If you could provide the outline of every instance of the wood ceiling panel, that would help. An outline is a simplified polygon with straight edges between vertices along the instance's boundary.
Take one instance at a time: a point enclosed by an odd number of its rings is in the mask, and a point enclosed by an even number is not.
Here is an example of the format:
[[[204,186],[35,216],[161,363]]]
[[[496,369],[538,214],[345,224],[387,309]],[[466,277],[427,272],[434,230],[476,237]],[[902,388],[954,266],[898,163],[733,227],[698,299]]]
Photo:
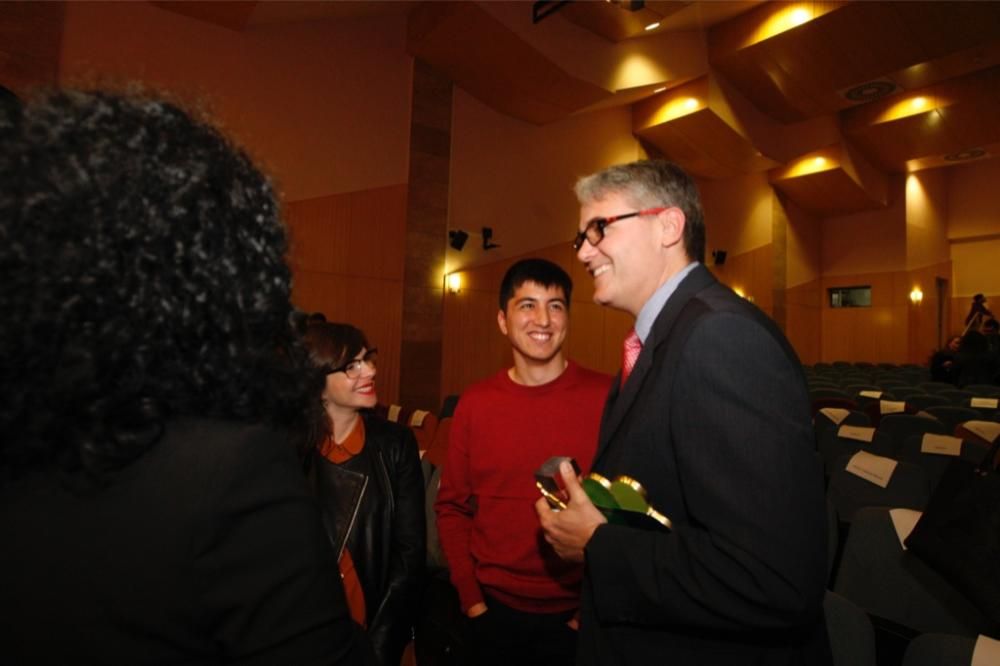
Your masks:
[[[696,175],[709,178],[724,178],[772,168],[776,163],[762,156],[748,139],[734,129],[710,108],[703,108],[658,124],[635,128],[634,133],[653,145],[665,155]]]
[[[409,52],[446,74],[458,85],[491,107],[513,117],[537,124],[547,124],[611,96],[609,91],[571,76],[474,3],[423,3],[410,14],[407,48]]]
[[[663,124],[636,131],[635,134],[661,152],[664,157],[673,161],[692,174],[713,179],[729,177],[734,175],[711,159],[698,145],[676,127],[667,122]]]
[[[883,204],[875,199],[842,168],[839,167],[787,179],[772,180],[772,185],[804,209],[812,213],[825,216],[840,215],[881,208]]]
[[[560,16],[613,42],[619,42],[645,33],[645,26],[655,22],[663,21],[669,14],[682,10],[693,2],[658,2],[655,11],[648,2],[641,10],[629,11],[609,2],[573,2],[559,9]]]
[[[672,31],[704,29],[743,13],[762,3],[765,0],[714,0],[710,2],[685,0],[648,0],[642,9],[635,11],[627,11],[612,3],[595,1],[581,2],[572,2],[558,10],[558,16],[613,42],[620,42],[632,38]],[[660,22],[660,27],[650,34],[644,28],[654,22]]]
[[[152,0],[152,4],[162,9],[210,23],[233,30],[240,31],[246,27],[251,15],[258,4],[257,0],[203,0],[196,2],[169,0]]]
[[[911,92],[906,95],[899,95],[845,111],[842,115],[842,130],[875,162],[885,169],[905,171],[908,161],[966,151],[1000,141],[1000,66]],[[933,106],[924,113],[899,117],[897,111],[917,96],[930,100]]]
[[[855,2],[847,4],[829,4],[814,12],[817,18],[757,42],[755,35],[786,6],[781,2],[759,8],[709,31],[710,59],[712,65],[763,111],[786,123],[846,109],[854,103],[840,96],[839,91],[869,81],[898,74],[909,83],[932,84],[944,77],[979,69],[1000,60],[1000,2]]]
[[[890,122],[870,126],[864,131],[851,133],[852,140],[872,161],[882,168],[891,171],[903,171],[907,160],[912,158],[948,152],[954,145],[954,141],[943,131],[944,125],[940,114],[936,111],[909,116]]]

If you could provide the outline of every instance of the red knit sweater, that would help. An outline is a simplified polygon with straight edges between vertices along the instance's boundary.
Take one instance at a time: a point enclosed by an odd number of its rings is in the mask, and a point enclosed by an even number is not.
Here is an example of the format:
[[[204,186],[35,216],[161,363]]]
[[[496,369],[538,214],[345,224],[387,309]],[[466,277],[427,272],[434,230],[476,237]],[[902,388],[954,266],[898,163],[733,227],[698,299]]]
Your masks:
[[[447,457],[435,506],[441,545],[450,567],[452,582],[457,586],[463,610],[482,601],[484,592],[509,606],[522,611],[544,613],[565,611],[578,607],[582,566],[564,563],[543,540],[533,503],[541,496],[535,486],[534,471],[552,455],[574,456],[584,473],[588,471],[596,449],[601,415],[612,377],[583,368],[571,362],[559,378],[545,385],[530,387],[514,383],[505,370],[468,388],[462,395],[454,415]]]

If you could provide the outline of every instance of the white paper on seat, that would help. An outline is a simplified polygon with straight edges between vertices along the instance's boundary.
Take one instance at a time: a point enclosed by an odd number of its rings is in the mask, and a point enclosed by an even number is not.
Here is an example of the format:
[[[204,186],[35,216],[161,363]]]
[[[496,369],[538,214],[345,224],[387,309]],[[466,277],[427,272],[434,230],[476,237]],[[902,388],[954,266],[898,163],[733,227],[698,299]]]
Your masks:
[[[883,415],[898,413],[905,413],[905,402],[899,401],[880,400],[880,413]]]
[[[975,645],[970,666],[997,666],[1000,662],[1000,641],[983,635],[979,635]]]
[[[896,460],[872,454],[865,451],[860,451],[852,456],[846,467],[846,471],[883,488],[887,487],[898,463]]]
[[[961,424],[965,429],[981,437],[992,444],[1000,434],[1000,423],[987,421],[973,420]]]
[[[841,408],[828,407],[820,409],[820,412],[833,422],[838,425],[848,416],[849,410]]]
[[[1000,402],[1000,399],[994,398],[972,397],[970,403],[973,408],[980,408],[997,409]]]
[[[962,439],[950,436],[929,433],[925,433],[922,438],[921,443],[921,453],[955,456],[961,456]]]
[[[413,427],[422,427],[425,419],[429,412],[425,410],[415,410],[411,416],[410,420],[409,425]]]
[[[869,427],[845,425],[841,425],[838,431],[838,436],[846,438],[871,443],[874,437],[875,427]]]
[[[398,422],[399,417],[402,407],[399,405],[391,405],[388,410],[388,413],[387,417],[389,421],[394,422]]]
[[[911,532],[922,515],[922,512],[904,508],[892,508],[889,512],[893,525],[902,548],[906,550],[904,542]]]
[[[873,398],[877,399],[881,397],[883,393],[882,391],[868,390],[862,390],[858,392],[860,396],[865,397]]]

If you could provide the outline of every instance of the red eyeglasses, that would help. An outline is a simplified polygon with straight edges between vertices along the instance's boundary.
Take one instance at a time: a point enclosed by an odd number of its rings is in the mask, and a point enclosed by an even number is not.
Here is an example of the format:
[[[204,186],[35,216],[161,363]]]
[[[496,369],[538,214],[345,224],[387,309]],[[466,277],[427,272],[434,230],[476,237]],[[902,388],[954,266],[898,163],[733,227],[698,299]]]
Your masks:
[[[655,207],[609,217],[596,217],[589,221],[583,231],[578,232],[573,242],[573,246],[574,250],[580,250],[585,240],[595,247],[605,238],[605,230],[608,225],[623,219],[641,216],[658,214],[668,209],[668,207]]]

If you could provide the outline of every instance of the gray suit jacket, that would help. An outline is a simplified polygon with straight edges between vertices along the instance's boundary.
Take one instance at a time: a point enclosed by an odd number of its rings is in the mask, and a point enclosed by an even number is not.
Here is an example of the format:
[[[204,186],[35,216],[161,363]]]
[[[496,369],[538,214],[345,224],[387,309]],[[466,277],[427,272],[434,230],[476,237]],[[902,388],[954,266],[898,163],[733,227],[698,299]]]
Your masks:
[[[647,490],[650,503],[674,522],[669,534],[608,524],[600,526],[587,546],[579,657],[581,664],[823,664],[831,662],[822,612],[826,573],[826,531],[822,468],[813,448],[808,396],[800,363],[780,331],[764,313],[717,282],[706,268],[698,266],[680,284],[659,315],[625,386],[613,385],[606,404],[594,470],[609,478],[624,474],[639,480]]]

